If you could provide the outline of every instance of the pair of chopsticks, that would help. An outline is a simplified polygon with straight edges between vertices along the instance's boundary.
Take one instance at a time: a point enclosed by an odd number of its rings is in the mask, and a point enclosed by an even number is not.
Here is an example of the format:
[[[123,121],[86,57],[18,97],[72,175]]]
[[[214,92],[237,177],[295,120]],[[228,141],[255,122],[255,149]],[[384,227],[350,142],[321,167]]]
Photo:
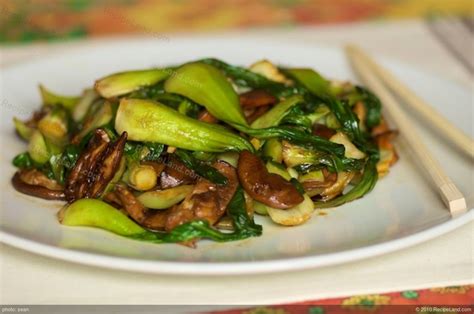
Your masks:
[[[429,123],[433,124],[454,144],[464,152],[472,159],[474,156],[474,141],[453,125],[407,87],[387,70],[379,65],[359,48],[355,46],[351,45],[346,47],[346,52],[355,71],[363,81],[381,100],[387,113],[395,124],[415,155],[437,188],[441,197],[451,214],[456,215],[465,211],[467,206],[464,197],[451,179],[446,174],[439,163],[432,155],[415,130],[410,119],[404,111],[390,90],[399,96],[410,108],[414,110]]]

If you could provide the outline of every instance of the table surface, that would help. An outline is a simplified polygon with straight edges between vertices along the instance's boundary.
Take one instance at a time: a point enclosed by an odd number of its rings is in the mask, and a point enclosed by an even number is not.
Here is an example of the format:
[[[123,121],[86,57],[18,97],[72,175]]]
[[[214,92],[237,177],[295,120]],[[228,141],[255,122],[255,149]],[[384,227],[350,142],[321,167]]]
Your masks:
[[[366,294],[455,285],[464,285],[472,283],[474,279],[473,221],[450,233],[414,247],[378,257],[347,264],[304,271],[279,274],[227,277],[185,277],[143,274],[89,267],[39,256],[1,244],[0,249],[0,303],[5,304],[209,304],[233,305],[238,304],[268,304],[294,302]],[[472,89],[472,76],[434,36],[422,20],[410,20],[401,22],[364,23],[347,26],[308,27],[285,30],[267,29],[242,33],[236,32],[217,33],[213,36],[257,37],[292,42],[310,42],[322,45],[341,46],[348,42],[355,42],[373,54],[394,58],[437,75],[442,75]],[[94,39],[83,41],[0,47],[0,67],[54,53],[58,53],[84,45],[91,45],[104,40]],[[227,289],[231,280],[233,289]],[[234,291],[240,291],[237,298]]]

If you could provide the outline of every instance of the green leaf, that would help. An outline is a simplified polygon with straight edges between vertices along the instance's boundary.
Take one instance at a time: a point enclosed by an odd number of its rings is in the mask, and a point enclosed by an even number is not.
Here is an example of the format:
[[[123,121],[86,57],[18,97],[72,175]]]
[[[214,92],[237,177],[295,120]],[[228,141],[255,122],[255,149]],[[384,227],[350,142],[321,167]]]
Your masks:
[[[100,79],[95,84],[95,89],[103,98],[110,98],[120,96],[140,89],[143,87],[153,85],[167,78],[173,71],[169,69],[153,69],[149,70],[141,70],[122,72],[113,74]]]
[[[192,170],[197,174],[202,177],[214,183],[221,185],[227,184],[228,181],[226,177],[223,175],[216,169],[203,162],[200,161],[194,158],[193,155],[186,151],[179,149],[174,153],[183,163],[186,167]]]
[[[15,156],[13,160],[12,159],[12,164],[16,167],[21,169],[25,169],[33,167],[34,163],[29,153],[28,152],[24,152]]]
[[[225,76],[215,67],[202,63],[189,63],[178,68],[165,82],[165,89],[167,92],[182,95],[203,106],[214,116],[220,120],[233,125],[248,125],[242,111],[237,94],[235,92]]]
[[[51,91],[47,89],[43,85],[39,85],[39,87],[43,103],[43,105],[48,106],[60,105],[69,110],[72,110],[78,101],[79,101],[80,97],[72,96],[67,96],[56,94]]]
[[[362,101],[367,111],[366,119],[365,124],[366,122],[367,127],[372,128],[380,124],[381,118],[381,109],[382,105],[378,97],[373,94],[372,92],[365,88],[360,86],[356,86],[356,90],[362,97]]]
[[[245,205],[245,199],[243,189],[239,187],[233,197],[227,208],[228,215],[232,218],[235,230],[238,235],[242,237],[255,236],[261,235],[262,230],[262,226],[255,223],[253,219],[250,218],[247,212]]]
[[[281,120],[285,118],[285,116],[289,114],[291,109],[295,106],[303,101],[303,97],[295,95],[277,104],[264,114],[255,120],[251,125],[252,128],[260,129],[278,125]]]
[[[319,97],[323,96],[327,94],[330,86],[329,82],[318,73],[312,69],[306,68],[287,68],[283,69],[284,73],[295,79],[300,82],[310,91],[314,94]]]
[[[147,100],[133,99],[122,99],[116,115],[115,126],[116,131],[120,134],[125,131],[128,133],[128,138],[133,141],[152,142],[159,143],[193,151],[214,152],[253,150],[253,146],[248,141],[224,127],[219,125],[214,125],[196,120],[181,114],[175,110],[162,104]]]
[[[374,187],[377,181],[378,177],[376,166],[378,159],[373,156],[371,156],[367,162],[362,175],[361,179],[357,185],[352,188],[349,192],[334,199],[326,202],[319,201],[314,203],[316,208],[326,208],[339,206],[345,203],[359,198],[370,192]]]

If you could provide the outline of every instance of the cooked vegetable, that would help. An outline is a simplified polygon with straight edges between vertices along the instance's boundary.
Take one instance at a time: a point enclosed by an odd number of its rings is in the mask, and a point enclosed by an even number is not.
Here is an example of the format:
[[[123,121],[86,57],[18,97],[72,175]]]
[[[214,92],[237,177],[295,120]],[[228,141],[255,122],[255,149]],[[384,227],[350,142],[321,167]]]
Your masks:
[[[301,224],[305,222],[309,219],[314,210],[314,205],[311,199],[308,195],[304,195],[304,201],[294,207],[287,209],[282,209],[267,207],[267,211],[272,220],[277,223],[281,225],[289,226],[293,226]]]
[[[119,169],[123,154],[124,146],[127,139],[127,134],[125,131],[116,142],[109,142],[109,138],[103,129],[98,129],[89,143],[87,149],[82,152],[68,177],[65,187],[65,193],[66,197],[69,202],[83,198],[96,198],[100,197]]]
[[[227,183],[227,179],[218,171],[214,168],[202,162],[200,162],[187,152],[182,150],[177,150],[175,153],[185,166],[192,170],[197,174],[206,179],[214,183],[222,185]]]
[[[85,116],[95,100],[97,99],[99,95],[97,94],[95,90],[91,89],[86,89],[83,94],[82,97],[78,100],[73,109],[72,113],[72,117],[74,121],[78,122],[82,121]]]
[[[55,108],[47,114],[39,121],[37,126],[42,135],[50,141],[56,145],[61,146],[66,145],[68,138],[68,118],[65,111],[60,108]]]
[[[247,125],[240,106],[238,97],[224,75],[214,67],[203,63],[191,63],[178,68],[173,76],[168,79],[165,84],[165,89],[167,92],[179,94],[187,97],[199,104],[205,106],[209,113],[223,121],[230,124]]]
[[[303,101],[303,98],[299,96],[293,96],[276,105],[269,111],[264,114],[254,121],[251,125],[252,128],[260,129],[278,125],[279,123],[284,117],[292,107]]]
[[[98,110],[98,111],[91,116],[90,119],[85,122],[81,130],[75,137],[74,142],[79,142],[87,135],[92,131],[100,127],[107,125],[113,118],[114,111],[112,105],[109,101],[105,101],[102,105]]]
[[[263,90],[257,90],[252,90],[239,95],[239,102],[242,107],[252,107],[252,108],[272,105],[277,104],[278,100],[275,96]]]
[[[185,116],[170,108],[162,104],[144,100],[132,99],[122,99],[116,115],[115,126],[116,131],[120,133],[126,131],[129,135],[129,140],[155,142],[190,150],[209,152],[239,151],[244,149],[253,150],[253,148],[248,141],[225,128],[221,126],[208,124]],[[159,132],[150,132],[150,130],[159,130]]]
[[[282,209],[290,208],[302,202],[303,201],[303,197],[293,185],[277,174],[269,173],[264,164],[258,157],[247,151],[240,152],[240,155],[238,165],[238,172],[240,181],[245,191],[254,199],[269,206]]]
[[[291,176],[288,172],[281,164],[270,161],[266,163],[267,172],[277,174],[284,178],[285,180],[290,181],[292,177]]]
[[[148,232],[131,220],[120,211],[104,202],[96,199],[80,199],[67,206],[64,210],[60,212],[59,219],[62,224],[68,226],[83,226],[94,227],[104,229],[123,236],[129,236],[143,234]]]
[[[262,60],[255,63],[250,66],[250,70],[255,73],[259,74],[265,77],[270,80],[281,83],[287,83],[289,82],[276,66],[267,60]]]
[[[191,248],[199,238],[222,242],[238,240],[261,235],[262,227],[253,221],[254,213],[265,215],[278,225],[295,226],[308,221],[315,208],[335,207],[364,196],[399,158],[392,143],[396,131],[391,131],[380,113],[381,105],[377,97],[367,89],[349,83],[329,80],[312,69],[279,67],[267,60],[260,61],[247,68],[228,64],[218,59],[204,59],[167,68],[115,73],[98,80],[78,97],[57,95],[40,86],[44,105],[25,121],[14,119],[15,128],[22,139],[28,141],[28,151],[16,155],[12,162],[18,169],[12,179],[12,185],[19,192],[41,198],[67,201],[69,205],[60,210],[58,218],[64,225],[98,227],[135,240],[156,243],[181,243]]]
[[[138,196],[138,199],[145,207],[153,209],[166,209],[176,204],[185,199],[185,197],[191,193],[194,187],[195,186],[189,185],[182,185],[162,190],[158,190],[146,192]]]
[[[95,82],[95,89],[103,98],[110,98],[120,96],[132,92],[141,88],[155,84],[167,78],[173,71],[169,69],[154,69],[150,70],[142,70],[123,72],[110,75],[103,78]]]
[[[362,176],[359,182],[350,191],[343,195],[331,200],[326,202],[322,201],[315,202],[315,208],[323,208],[334,207],[339,206],[345,203],[359,198],[368,193],[372,190],[376,183],[378,178],[377,171],[375,166],[376,162],[376,158],[370,158],[366,165]]]
[[[32,135],[29,143],[28,150],[29,154],[34,162],[38,163],[39,164],[43,164],[47,162],[51,156],[51,154],[49,150],[45,140],[43,136],[39,131],[35,130]]]
[[[274,161],[278,163],[281,163],[283,158],[283,150],[281,141],[275,138],[270,138],[272,139],[267,140],[264,145],[263,148],[263,152],[264,156],[266,156],[270,158]]]
[[[17,118],[13,118],[13,123],[14,121],[15,128],[18,134],[23,139],[27,141],[30,139],[34,131],[34,129],[30,127],[25,123]]]
[[[74,107],[79,100],[81,98],[77,97],[60,95],[56,94],[51,91],[47,89],[42,85],[39,86],[39,87],[43,103],[43,105],[48,106],[60,105],[69,110],[73,110]]]
[[[129,183],[135,190],[142,191],[146,191],[151,189],[156,186],[157,182],[158,175],[153,166],[145,164],[135,164],[129,168],[128,172]]]
[[[306,88],[314,94],[318,96],[324,95],[328,92],[330,85],[329,81],[328,81],[315,71],[311,69],[305,68],[290,68],[283,71],[287,74],[294,78],[298,81],[305,85]]]
[[[358,159],[362,159],[366,157],[366,154],[360,151],[348,138],[344,133],[340,132],[338,132],[330,138],[330,141],[340,144],[344,145],[345,149],[345,157],[350,158]]]
[[[37,170],[33,169],[34,170],[23,170],[15,173],[11,181],[14,188],[21,193],[45,199],[50,200],[64,200],[65,198],[64,193],[57,184],[57,183],[49,179],[43,174]]]

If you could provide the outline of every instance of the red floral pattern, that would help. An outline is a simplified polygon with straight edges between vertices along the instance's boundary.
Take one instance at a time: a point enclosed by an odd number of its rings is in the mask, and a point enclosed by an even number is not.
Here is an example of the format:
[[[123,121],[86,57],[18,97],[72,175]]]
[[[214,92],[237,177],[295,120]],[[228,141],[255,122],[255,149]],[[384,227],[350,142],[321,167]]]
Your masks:
[[[389,314],[420,313],[470,313],[473,311],[474,297],[474,285],[468,285],[466,286],[456,286],[440,288],[435,288],[415,291],[415,290],[383,294],[365,295],[313,301],[307,301],[299,303],[286,305],[269,306],[214,312],[214,314],[294,314],[299,313],[316,314],[339,313],[344,314],[366,313]]]

